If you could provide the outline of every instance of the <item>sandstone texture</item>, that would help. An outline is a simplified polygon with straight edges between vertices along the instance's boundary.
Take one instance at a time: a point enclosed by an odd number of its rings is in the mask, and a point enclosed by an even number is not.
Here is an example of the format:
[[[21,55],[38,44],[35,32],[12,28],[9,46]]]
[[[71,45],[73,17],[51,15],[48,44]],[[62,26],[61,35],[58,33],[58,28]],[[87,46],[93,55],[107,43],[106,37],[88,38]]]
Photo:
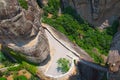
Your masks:
[[[49,46],[48,41],[45,34],[44,30],[41,26],[40,21],[42,11],[39,8],[36,2],[36,0],[25,0],[27,1],[28,9],[26,10],[21,7],[19,2],[17,1],[19,0],[0,0],[0,43],[14,50],[14,51],[21,52],[22,55],[29,61],[35,63],[40,63],[44,61],[49,55]]]
[[[70,6],[76,10],[78,14],[80,14],[81,17],[86,20],[90,23],[94,25],[95,26],[97,26],[103,29],[104,28],[112,24],[113,20],[114,20],[120,16],[120,5],[119,7],[120,3],[120,0],[61,0],[62,2],[62,7],[64,8]]]

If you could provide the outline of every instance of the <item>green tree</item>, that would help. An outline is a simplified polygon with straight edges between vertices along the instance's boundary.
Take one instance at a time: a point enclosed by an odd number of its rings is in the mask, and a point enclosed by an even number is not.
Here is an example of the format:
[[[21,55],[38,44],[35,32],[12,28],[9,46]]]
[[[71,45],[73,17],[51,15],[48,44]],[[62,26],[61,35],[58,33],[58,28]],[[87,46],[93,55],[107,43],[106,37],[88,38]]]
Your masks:
[[[58,69],[62,70],[60,71],[64,73],[68,71],[70,67],[70,65],[69,60],[68,60],[65,58],[61,58],[57,61],[58,65]]]

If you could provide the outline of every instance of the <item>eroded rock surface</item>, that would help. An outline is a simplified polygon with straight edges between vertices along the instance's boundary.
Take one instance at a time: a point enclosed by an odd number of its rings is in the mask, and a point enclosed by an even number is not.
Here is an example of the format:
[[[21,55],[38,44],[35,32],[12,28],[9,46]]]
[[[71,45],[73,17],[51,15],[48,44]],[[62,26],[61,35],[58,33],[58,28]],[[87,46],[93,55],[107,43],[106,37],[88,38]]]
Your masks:
[[[19,0],[0,0],[0,43],[1,43],[6,46],[13,49],[14,50],[22,53],[27,60],[34,63],[39,63],[45,60],[49,55],[49,46],[48,41],[45,34],[44,30],[41,26],[40,21],[41,15],[41,11],[38,7],[36,0],[27,0],[28,9],[26,10],[21,7],[18,1]]]
[[[96,26],[100,26],[100,28],[104,28],[110,25],[111,23],[112,25],[113,20],[114,20],[118,17],[120,16],[120,5],[119,7],[120,3],[120,0],[60,0],[62,1],[62,5],[64,8],[70,6],[74,8],[77,12],[77,13],[81,15],[82,18],[86,20],[92,24]]]
[[[120,78],[120,31],[116,33],[113,39],[113,41],[111,45],[111,47],[108,58],[108,62],[110,70],[110,72],[111,72],[109,76],[109,80],[119,80]],[[113,72],[114,72],[114,73],[113,74]]]

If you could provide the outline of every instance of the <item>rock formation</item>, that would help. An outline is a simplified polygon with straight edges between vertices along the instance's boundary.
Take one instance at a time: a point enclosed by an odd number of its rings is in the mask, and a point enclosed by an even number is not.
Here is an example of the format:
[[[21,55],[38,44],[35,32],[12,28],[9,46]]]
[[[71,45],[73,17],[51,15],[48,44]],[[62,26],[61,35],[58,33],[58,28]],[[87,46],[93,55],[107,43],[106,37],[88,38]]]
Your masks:
[[[81,17],[86,20],[90,23],[94,25],[95,26],[100,26],[98,27],[102,29],[104,28],[110,25],[111,25],[114,20],[119,18],[120,16],[120,0],[61,0],[62,4],[62,8],[65,8],[70,6],[74,9],[75,9],[78,14],[80,14]],[[120,31],[116,33],[113,39],[109,53],[108,60],[107,62],[109,66],[110,72],[108,76],[109,80],[120,80]],[[120,28],[117,29],[120,30]]]
[[[64,8],[70,6],[76,10],[78,14],[80,14],[81,17],[86,20],[90,23],[96,26],[100,26],[100,28],[104,28],[110,25],[111,23],[112,25],[113,20],[114,20],[118,17],[120,16],[120,5],[119,7],[120,3],[120,0],[61,0],[62,4],[62,8],[63,6]]]
[[[41,26],[40,22],[41,14],[41,10],[39,9],[35,0],[25,0],[27,1],[28,9],[26,10],[21,7],[19,2],[17,1],[19,0],[0,0],[0,43],[14,50],[14,51],[21,52],[22,55],[29,61],[35,63],[39,63],[44,61],[49,55],[49,48],[48,41],[45,34],[44,30]]]
[[[120,32],[117,32],[114,37],[113,40],[112,44],[111,44],[111,48],[109,53],[109,56],[108,56],[108,61],[107,61],[109,65],[110,72],[112,72],[112,73],[110,73],[109,78],[110,78],[109,80],[119,80],[120,79],[120,69],[119,68],[120,68]],[[114,73],[113,73],[114,72]]]

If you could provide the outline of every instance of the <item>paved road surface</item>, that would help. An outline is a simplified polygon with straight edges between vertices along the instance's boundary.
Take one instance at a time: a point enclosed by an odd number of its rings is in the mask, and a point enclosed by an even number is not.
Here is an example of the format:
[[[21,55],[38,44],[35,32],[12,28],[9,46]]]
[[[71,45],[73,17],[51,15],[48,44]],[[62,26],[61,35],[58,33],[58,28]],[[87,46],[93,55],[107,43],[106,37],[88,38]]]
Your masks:
[[[45,74],[49,76],[53,76],[53,77],[62,75],[62,73],[57,70],[57,60],[61,58],[67,58],[71,63],[73,58],[76,59],[77,59],[79,58],[68,49],[65,47],[64,48],[65,44],[64,46],[53,37],[47,30],[46,28],[45,31],[45,32],[47,36],[50,47],[50,52],[52,56],[51,55],[51,59],[52,59],[50,64],[46,70]],[[106,71],[106,69],[101,67],[97,65],[94,65],[89,62],[80,61],[82,62],[86,65],[88,65],[95,68],[99,68],[98,69]]]
[[[45,74],[49,76],[58,76],[62,74],[61,72],[57,70],[57,60],[61,58],[65,58],[69,60],[71,62],[72,62],[72,58],[70,57],[77,57],[75,55],[63,46],[51,36],[51,34],[46,30],[45,30],[48,40],[50,47],[50,51],[52,55],[51,57],[53,58],[51,58],[52,60],[48,68],[47,69]]]

